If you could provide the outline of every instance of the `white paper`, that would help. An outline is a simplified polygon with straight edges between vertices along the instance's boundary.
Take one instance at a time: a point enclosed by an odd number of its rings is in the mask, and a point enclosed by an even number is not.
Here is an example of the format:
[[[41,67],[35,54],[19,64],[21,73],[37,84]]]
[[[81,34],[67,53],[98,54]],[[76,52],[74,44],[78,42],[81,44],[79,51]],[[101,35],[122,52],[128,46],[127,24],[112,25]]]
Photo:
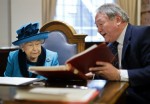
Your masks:
[[[24,84],[29,83],[40,80],[41,79],[35,78],[31,78],[17,77],[0,77],[0,84],[7,85],[20,85]]]

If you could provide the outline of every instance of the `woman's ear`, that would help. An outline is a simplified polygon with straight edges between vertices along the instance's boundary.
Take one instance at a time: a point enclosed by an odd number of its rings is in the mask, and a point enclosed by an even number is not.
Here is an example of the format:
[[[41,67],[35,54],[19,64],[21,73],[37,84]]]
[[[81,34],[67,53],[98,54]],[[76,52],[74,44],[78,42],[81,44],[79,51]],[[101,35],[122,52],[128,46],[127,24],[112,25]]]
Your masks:
[[[23,44],[19,46],[23,53],[24,51]]]
[[[21,48],[22,52],[24,52],[23,47],[22,50]]]

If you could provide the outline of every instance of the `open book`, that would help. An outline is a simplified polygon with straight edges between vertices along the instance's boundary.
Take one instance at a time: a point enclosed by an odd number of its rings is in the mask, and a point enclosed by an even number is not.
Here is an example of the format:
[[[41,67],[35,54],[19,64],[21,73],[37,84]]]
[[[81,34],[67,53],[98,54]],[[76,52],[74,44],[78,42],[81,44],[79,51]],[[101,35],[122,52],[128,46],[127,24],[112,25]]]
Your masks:
[[[41,103],[48,102],[46,103],[55,104],[62,104],[60,103],[65,104],[65,103],[74,104],[85,104],[92,103],[94,99],[98,96],[99,93],[100,92],[95,89],[83,89],[67,88],[46,88],[38,87],[29,89],[21,88],[17,89],[15,97],[16,100],[28,100],[36,102],[36,101],[39,102],[41,101]]]
[[[101,43],[100,45],[94,45],[90,47],[84,51],[80,53],[75,55],[66,61],[66,65],[56,66],[51,66],[47,67],[45,66],[35,66],[29,67],[29,71],[33,71],[31,72],[42,75],[48,78],[49,79],[53,79],[70,80],[87,80],[87,77],[84,75],[89,72],[89,68],[92,67],[96,66],[96,61],[101,61],[108,62],[112,63],[115,57],[114,56],[110,50],[105,43]]]

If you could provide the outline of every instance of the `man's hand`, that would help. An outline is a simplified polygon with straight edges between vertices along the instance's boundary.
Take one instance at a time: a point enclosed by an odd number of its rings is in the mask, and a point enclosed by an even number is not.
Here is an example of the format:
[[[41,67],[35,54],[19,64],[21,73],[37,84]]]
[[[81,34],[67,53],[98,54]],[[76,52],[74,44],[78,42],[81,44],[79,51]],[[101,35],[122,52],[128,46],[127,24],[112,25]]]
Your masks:
[[[96,61],[96,65],[99,65],[96,67],[92,67],[88,70],[90,71],[94,74],[96,74],[105,78],[109,80],[113,80],[118,81],[120,80],[120,73],[118,69],[116,68],[111,64],[106,62],[102,62],[98,61],[97,63]]]

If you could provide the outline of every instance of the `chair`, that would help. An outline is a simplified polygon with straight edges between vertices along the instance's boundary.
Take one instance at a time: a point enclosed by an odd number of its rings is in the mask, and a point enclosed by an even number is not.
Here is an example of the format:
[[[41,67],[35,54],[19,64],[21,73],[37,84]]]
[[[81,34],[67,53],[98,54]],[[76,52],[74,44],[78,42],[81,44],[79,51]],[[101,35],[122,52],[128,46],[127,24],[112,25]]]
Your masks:
[[[88,35],[82,34],[77,34],[73,27],[69,25],[68,24],[61,21],[52,21],[48,23],[47,23],[43,26],[41,27],[40,32],[48,31],[50,32],[49,35],[48,39],[46,39],[45,43],[42,45],[46,48],[50,50],[54,51],[58,53],[58,60],[60,65],[66,64],[65,63],[65,61],[72,56],[78,53],[83,51],[85,48],[85,37]]]
[[[7,62],[7,58],[9,54],[10,51],[13,51],[18,49],[18,47],[0,47],[0,76],[3,76],[3,74],[6,68]]]

